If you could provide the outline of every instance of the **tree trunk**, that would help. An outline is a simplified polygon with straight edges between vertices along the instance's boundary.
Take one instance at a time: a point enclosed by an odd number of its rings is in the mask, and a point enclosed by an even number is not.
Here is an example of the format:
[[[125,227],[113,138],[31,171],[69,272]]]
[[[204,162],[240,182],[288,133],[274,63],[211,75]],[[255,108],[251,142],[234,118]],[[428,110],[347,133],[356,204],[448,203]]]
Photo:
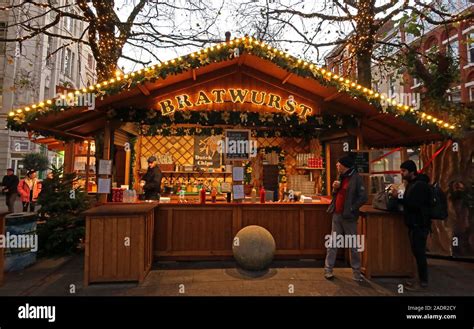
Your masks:
[[[474,214],[468,212],[473,210],[464,205],[462,207],[467,209],[460,209],[460,207],[453,198],[452,188],[453,182],[460,182],[466,187],[466,191],[470,189],[474,180],[474,167],[471,159],[474,154],[472,146],[474,143],[474,133],[472,133],[460,141],[456,141],[459,149],[455,150],[456,144],[442,151],[424,172],[429,176],[432,182],[438,181],[443,191],[445,191],[448,198],[448,205],[449,217],[446,221],[433,220],[432,227],[433,232],[428,242],[428,250],[433,254],[448,256],[455,256],[461,256],[474,257],[474,233],[469,233],[474,231],[473,225],[469,226],[469,220]],[[433,155],[445,142],[438,142],[430,145],[423,145],[421,148],[421,156],[423,163],[427,163],[431,159]],[[457,242],[461,249],[456,246],[453,247],[453,238],[457,238]]]
[[[365,53],[357,55],[357,80],[359,84],[365,87],[370,88],[371,88],[372,77],[371,64],[372,62],[370,53]]]

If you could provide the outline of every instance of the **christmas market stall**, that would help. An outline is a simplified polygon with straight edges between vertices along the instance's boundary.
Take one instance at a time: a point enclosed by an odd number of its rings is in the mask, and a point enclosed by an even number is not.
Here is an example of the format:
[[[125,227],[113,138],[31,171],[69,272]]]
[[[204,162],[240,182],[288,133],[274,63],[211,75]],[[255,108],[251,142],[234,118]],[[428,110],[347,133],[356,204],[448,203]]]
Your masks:
[[[325,210],[331,199],[330,185],[338,178],[335,166],[337,159],[349,152],[355,153],[357,166],[372,196],[385,188],[387,182],[396,183],[400,162],[416,156],[415,146],[449,138],[458,129],[457,122],[446,122],[331,72],[252,38],[244,36],[127,74],[119,72],[108,80],[79,90],[71,90],[60,97],[11,111],[8,127],[62,142],[65,150],[65,171],[78,173],[79,183],[98,200],[98,206],[87,211],[86,244],[86,282],[142,280],[149,269],[151,260],[199,260],[232,258],[232,239],[240,229],[249,225],[258,225],[267,228],[276,241],[276,258],[325,258],[325,236],[331,232],[331,217]],[[413,264],[405,228],[399,214],[387,216],[367,205],[358,226],[367,239],[363,260],[366,275],[413,275]],[[141,180],[147,170],[150,157],[155,159],[162,174],[160,201],[144,201]],[[81,105],[80,100],[92,93],[93,106]],[[129,236],[135,237],[127,247],[123,242]],[[237,144],[249,147],[239,150],[231,149]]]

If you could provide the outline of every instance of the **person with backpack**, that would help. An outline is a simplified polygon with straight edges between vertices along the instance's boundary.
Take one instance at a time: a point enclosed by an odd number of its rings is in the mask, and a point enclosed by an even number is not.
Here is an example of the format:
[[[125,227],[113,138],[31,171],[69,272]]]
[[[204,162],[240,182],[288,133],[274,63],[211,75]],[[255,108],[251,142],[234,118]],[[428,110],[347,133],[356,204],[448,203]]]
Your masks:
[[[403,205],[404,217],[405,223],[408,228],[411,247],[412,252],[416,260],[419,282],[406,282],[406,290],[417,290],[428,287],[428,269],[426,251],[427,238],[431,230],[431,209],[433,205],[432,201],[433,195],[432,188],[429,183],[430,181],[428,176],[424,174],[418,174],[417,167],[414,161],[409,160],[402,163],[400,167],[402,177],[407,183],[403,197],[399,198],[397,189],[392,189],[392,195],[400,200]]]

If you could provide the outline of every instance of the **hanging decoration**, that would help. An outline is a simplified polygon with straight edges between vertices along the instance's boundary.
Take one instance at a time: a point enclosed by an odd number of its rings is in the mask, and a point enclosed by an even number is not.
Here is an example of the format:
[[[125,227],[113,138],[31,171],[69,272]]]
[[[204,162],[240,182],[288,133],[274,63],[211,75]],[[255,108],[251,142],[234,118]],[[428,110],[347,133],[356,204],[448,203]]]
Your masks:
[[[314,79],[324,86],[336,88],[338,92],[345,93],[355,98],[367,101],[382,113],[390,113],[415,124],[419,124],[431,131],[436,131],[447,136],[459,133],[466,123],[453,118],[448,122],[405,104],[400,103],[376,91],[364,87],[349,79],[340,76],[299,58],[294,57],[263,42],[250,37],[244,37],[202,49],[196,52],[126,74],[118,72],[116,76],[86,88],[79,89],[61,96],[66,101],[77,98],[86,93],[92,93],[99,99],[131,89],[147,82],[152,83],[165,78],[214,63],[236,58],[248,53],[270,61],[283,69],[302,77]],[[66,111],[72,107],[61,105],[66,102],[57,102],[59,99],[49,99],[41,102],[10,111],[8,115],[8,128],[18,131],[26,131],[29,123],[41,116],[54,112]]]

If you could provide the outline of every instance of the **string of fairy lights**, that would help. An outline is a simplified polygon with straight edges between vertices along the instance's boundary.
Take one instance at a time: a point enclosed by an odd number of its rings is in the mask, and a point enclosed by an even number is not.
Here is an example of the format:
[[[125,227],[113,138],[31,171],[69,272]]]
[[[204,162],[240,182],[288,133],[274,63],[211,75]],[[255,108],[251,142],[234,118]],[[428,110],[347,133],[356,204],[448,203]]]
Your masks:
[[[218,52],[234,53],[239,46],[244,46],[246,51],[258,50],[265,51],[274,58],[293,63],[294,67],[299,70],[308,71],[314,78],[318,77],[342,87],[346,90],[353,91],[360,95],[364,96],[367,101],[374,101],[380,105],[385,102],[394,111],[396,116],[408,113],[418,118],[420,124],[429,124],[434,125],[442,132],[449,133],[461,126],[453,123],[447,122],[431,114],[416,110],[415,108],[392,99],[387,95],[363,86],[347,78],[341,76],[307,61],[293,56],[254,38],[245,36],[205,48],[187,55],[163,62],[128,73],[117,71],[116,76],[93,85],[72,91],[65,95],[60,95],[61,99],[69,102],[84,93],[91,93],[104,96],[108,90],[109,95],[122,91],[124,87],[130,87],[132,81],[139,83],[147,82],[146,77],[155,79],[160,78],[160,72],[175,65],[179,65],[201,58],[211,57]],[[44,115],[56,108],[55,106],[57,98],[44,100],[38,103],[23,107],[9,112],[8,125],[20,125],[34,119],[38,116],[32,114]],[[61,107],[61,111],[68,107]],[[187,70],[192,68],[188,65]]]

